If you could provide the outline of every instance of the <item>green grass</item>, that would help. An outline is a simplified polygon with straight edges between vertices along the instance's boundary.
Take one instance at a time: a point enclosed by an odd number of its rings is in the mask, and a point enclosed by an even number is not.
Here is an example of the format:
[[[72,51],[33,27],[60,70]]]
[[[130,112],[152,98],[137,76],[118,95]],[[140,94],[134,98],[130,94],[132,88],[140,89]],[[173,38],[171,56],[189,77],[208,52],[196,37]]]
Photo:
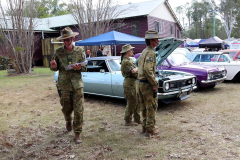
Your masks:
[[[74,132],[66,132],[65,125],[65,121],[62,112],[56,87],[53,81],[53,72],[46,68],[34,68],[34,75],[14,77],[2,77],[7,74],[0,70],[0,91],[0,150],[1,160],[16,159],[70,159],[70,155],[74,155],[76,159],[105,159],[109,160],[116,159],[146,159],[145,156],[152,160],[166,159],[215,159],[219,160],[232,159],[240,159],[240,148],[239,144],[240,140],[239,132],[240,112],[239,98],[240,92],[239,87],[240,83],[223,83],[214,88],[202,90],[196,93],[191,93],[190,98],[183,101],[166,105],[160,102],[156,116],[156,123],[160,131],[160,135],[150,139],[146,138],[141,132],[142,126],[128,127],[124,126],[125,101],[112,98],[85,95],[84,108],[84,120],[83,131],[81,135],[83,143],[77,146],[73,140]]]

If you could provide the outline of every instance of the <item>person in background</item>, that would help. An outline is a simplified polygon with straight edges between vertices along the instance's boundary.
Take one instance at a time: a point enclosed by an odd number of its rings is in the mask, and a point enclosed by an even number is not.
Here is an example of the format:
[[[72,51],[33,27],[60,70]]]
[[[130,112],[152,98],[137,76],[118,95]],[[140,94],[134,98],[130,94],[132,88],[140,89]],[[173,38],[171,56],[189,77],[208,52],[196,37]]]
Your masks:
[[[207,52],[208,50],[208,48],[206,46],[204,52]]]
[[[96,54],[97,57],[103,56],[103,53],[102,52],[104,48],[103,46],[100,46],[99,49]]]
[[[80,63],[85,61],[85,54],[83,48],[74,46],[73,43],[75,39],[75,36],[80,34],[72,31],[68,26],[62,30],[61,35],[57,40],[63,40],[64,46],[57,48],[50,63],[50,69],[53,71],[59,71],[58,85],[61,94],[60,101],[62,107],[62,111],[64,115],[66,122],[66,129],[70,132],[73,128],[75,135],[74,139],[77,144],[82,142],[80,135],[82,131],[83,121],[83,113],[84,109],[83,105],[84,97],[83,90],[84,84],[82,80],[81,72],[87,72],[87,66],[81,66]],[[69,64],[74,69],[66,70]],[[71,115],[74,111],[73,125],[72,122],[72,117]]]
[[[91,54],[90,50],[87,50],[86,58],[91,58]]]
[[[126,106],[124,119],[125,121],[125,126],[135,126],[139,124],[142,124],[142,121],[140,119],[140,109],[138,95],[138,87],[137,89],[138,81],[137,83],[138,70],[134,62],[130,57],[134,56],[133,55],[133,49],[136,47],[133,47],[129,44],[127,44],[122,47],[121,56],[121,67],[122,75],[124,78],[123,86],[124,90],[124,95],[127,101],[127,105]],[[133,117],[134,121],[133,123],[132,119]]]
[[[155,122],[155,117],[156,111],[158,107],[158,101],[157,94],[158,86],[158,82],[155,77],[156,67],[156,55],[153,49],[157,46],[158,46],[159,41],[158,39],[160,38],[157,31],[153,31],[149,30],[145,32],[145,41],[147,46],[142,52],[139,58],[138,66],[138,70],[139,92],[139,96],[142,114],[143,122],[142,129],[142,133],[143,133],[148,137],[159,134],[159,131],[157,126],[155,126],[156,120]]]

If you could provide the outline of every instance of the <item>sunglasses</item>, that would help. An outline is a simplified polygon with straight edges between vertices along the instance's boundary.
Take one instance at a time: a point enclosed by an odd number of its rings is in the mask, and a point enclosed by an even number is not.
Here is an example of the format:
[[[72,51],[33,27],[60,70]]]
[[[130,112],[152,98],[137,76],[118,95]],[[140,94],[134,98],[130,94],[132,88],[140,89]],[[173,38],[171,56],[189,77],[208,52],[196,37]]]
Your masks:
[[[66,38],[68,39],[63,39],[63,42],[69,42],[73,39],[71,38]]]

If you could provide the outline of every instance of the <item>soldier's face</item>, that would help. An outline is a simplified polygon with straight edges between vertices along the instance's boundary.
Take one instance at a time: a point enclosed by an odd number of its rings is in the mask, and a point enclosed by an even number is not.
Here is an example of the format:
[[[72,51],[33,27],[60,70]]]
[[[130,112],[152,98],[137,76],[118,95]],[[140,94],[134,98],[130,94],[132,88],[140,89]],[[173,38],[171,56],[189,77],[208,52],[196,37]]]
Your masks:
[[[125,53],[130,56],[133,56],[133,49],[132,49],[128,51]]]
[[[154,43],[151,43],[155,46],[154,47],[158,46],[159,40],[156,38],[151,41]]]
[[[74,38],[70,37],[72,38],[63,39],[63,42],[66,48],[71,47],[72,47],[72,43],[74,40]]]

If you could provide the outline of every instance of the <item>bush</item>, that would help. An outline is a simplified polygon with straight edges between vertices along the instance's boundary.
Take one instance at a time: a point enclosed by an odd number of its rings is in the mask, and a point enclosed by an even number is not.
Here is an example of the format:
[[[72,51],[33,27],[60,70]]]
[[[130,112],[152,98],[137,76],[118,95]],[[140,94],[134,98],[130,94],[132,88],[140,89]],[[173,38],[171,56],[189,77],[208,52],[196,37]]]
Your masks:
[[[8,64],[11,64],[11,60],[7,57],[3,56],[0,56],[0,70],[6,70],[8,68]]]

